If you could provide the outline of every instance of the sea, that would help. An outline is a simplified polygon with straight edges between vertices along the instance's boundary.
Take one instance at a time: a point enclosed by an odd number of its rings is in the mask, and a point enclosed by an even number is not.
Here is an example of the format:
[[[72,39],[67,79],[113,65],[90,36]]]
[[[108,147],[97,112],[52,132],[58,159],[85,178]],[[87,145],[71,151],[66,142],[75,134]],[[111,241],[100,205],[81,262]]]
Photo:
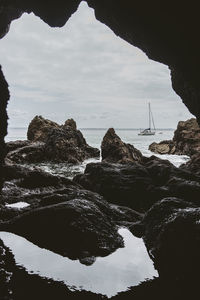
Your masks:
[[[90,266],[84,265],[78,260],[72,260],[37,246],[20,236],[7,232],[0,232],[0,237],[6,246],[12,251],[17,265],[24,267],[29,274],[38,274],[40,277],[53,280],[65,284],[67,288],[73,291],[80,290],[88,291],[106,296],[106,298],[110,298],[120,292],[129,290],[130,286],[136,286],[143,281],[157,277],[158,275],[145,247],[143,239],[133,236],[131,232],[126,228],[121,227],[118,232],[123,238],[125,246],[116,250],[116,251],[105,257],[96,257]],[[158,130],[154,136],[138,136],[139,129],[115,129],[116,132],[124,142],[131,144],[142,152],[142,154],[149,157],[153,154],[148,149],[149,145],[153,142],[172,139],[174,131],[173,129],[164,129]],[[59,164],[47,163],[37,164],[38,167],[50,173],[64,176],[71,178],[75,175],[84,172],[87,163],[101,161],[96,159],[90,159],[76,166],[63,163]],[[107,129],[97,128],[83,128],[80,129],[89,145],[99,148]],[[26,140],[26,128],[10,128],[5,141]],[[160,158],[167,159],[177,167],[186,162],[190,158],[186,156],[168,155],[156,155]],[[23,202],[19,202],[11,205],[5,204],[10,209],[22,209],[30,204]],[[36,165],[29,165],[30,169]]]
[[[141,129],[129,128],[124,129],[120,128],[116,128],[115,131],[124,142],[132,144],[136,148],[140,150],[144,156],[150,157],[151,155],[155,155],[163,159],[167,159],[168,160],[177,167],[185,163],[189,160],[189,157],[185,155],[161,155],[152,153],[148,148],[151,143],[155,142],[159,142],[165,140],[169,140],[173,138],[174,133],[174,129],[158,129],[155,135],[149,136],[139,136],[138,134]],[[85,168],[88,163],[100,161],[102,159],[89,159],[78,165],[74,165],[63,163],[55,164],[57,163],[43,163],[33,164],[29,165],[30,169],[36,166],[40,168],[45,171],[55,175],[61,175],[67,177],[71,179],[76,175],[84,172]],[[86,140],[89,145],[100,149],[103,138],[108,128],[80,128],[80,129]],[[25,140],[27,137],[27,127],[12,127],[8,129],[8,134],[6,137],[6,141]]]

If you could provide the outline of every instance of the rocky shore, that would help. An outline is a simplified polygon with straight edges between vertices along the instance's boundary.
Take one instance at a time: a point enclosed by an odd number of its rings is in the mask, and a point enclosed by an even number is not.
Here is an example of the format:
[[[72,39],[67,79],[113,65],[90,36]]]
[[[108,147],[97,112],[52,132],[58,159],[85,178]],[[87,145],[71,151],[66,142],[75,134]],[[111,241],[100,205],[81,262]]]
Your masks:
[[[159,274],[159,278],[143,283],[127,292],[117,295],[113,299],[132,299],[134,294],[136,299],[141,299],[142,295],[153,295],[154,299],[160,299],[162,290],[167,286],[176,287],[177,296],[179,293],[178,288],[185,282],[192,286],[198,276],[200,245],[199,239],[200,227],[200,196],[200,173],[196,162],[195,167],[191,160],[184,166],[177,168],[168,161],[160,159],[155,156],[145,157],[133,146],[122,141],[112,128],[108,130],[101,143],[102,162],[88,164],[84,173],[76,176],[71,180],[61,176],[55,176],[45,172],[36,167],[32,169],[15,163],[38,161],[41,157],[50,159],[52,153],[57,161],[76,162],[80,161],[91,155],[99,155],[99,150],[88,146],[80,131],[76,130],[76,124],[71,118],[62,126],[37,116],[30,124],[28,131],[28,140],[6,143],[7,156],[3,171],[4,186],[0,196],[0,231],[6,231],[22,236],[39,247],[48,249],[70,259],[78,259],[82,264],[89,265],[93,263],[98,256],[106,256],[118,249],[124,247],[123,237],[118,233],[119,227],[127,227],[136,237],[143,238],[148,252]],[[26,270],[17,266],[12,255],[0,240],[0,274],[3,299],[24,299],[20,291],[20,277],[32,289],[39,286],[44,294],[50,299],[57,292],[61,300],[68,296],[72,299],[80,299],[83,295],[90,299],[101,299],[105,297],[87,292],[73,292],[63,289],[62,284],[43,279],[36,275],[28,274]],[[19,209],[8,206],[18,202],[28,203],[26,207]],[[183,290],[183,296],[188,292]],[[191,295],[195,290],[195,283]],[[27,288],[24,293],[27,297]]]

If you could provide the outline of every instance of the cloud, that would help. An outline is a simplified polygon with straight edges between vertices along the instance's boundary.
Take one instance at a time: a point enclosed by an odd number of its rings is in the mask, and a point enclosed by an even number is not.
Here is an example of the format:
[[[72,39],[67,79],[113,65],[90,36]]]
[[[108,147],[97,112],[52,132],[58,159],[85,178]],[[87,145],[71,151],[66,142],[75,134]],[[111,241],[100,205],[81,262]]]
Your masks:
[[[10,86],[11,98],[8,111],[10,116],[10,125],[15,126],[26,126],[35,114],[40,114],[61,123],[68,117],[74,117],[80,127],[143,127],[146,119],[147,102],[151,101],[158,127],[175,127],[180,118],[186,119],[191,116],[177,95],[172,91],[168,67],[148,59],[145,54],[118,37],[108,28],[95,19],[93,11],[83,2],[78,11],[74,14],[63,28],[51,28],[32,14],[24,14],[20,19],[13,22],[9,33],[0,43],[0,52],[1,62],[5,74]],[[19,119],[15,114],[16,110],[23,112],[23,118]]]

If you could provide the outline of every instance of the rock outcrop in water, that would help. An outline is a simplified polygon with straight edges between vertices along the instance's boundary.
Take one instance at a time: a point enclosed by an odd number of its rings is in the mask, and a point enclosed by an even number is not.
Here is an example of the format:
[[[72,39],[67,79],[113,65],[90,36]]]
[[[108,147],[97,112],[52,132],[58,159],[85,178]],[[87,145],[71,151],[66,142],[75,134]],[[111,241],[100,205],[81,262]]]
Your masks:
[[[60,124],[59,126],[57,123],[47,119],[45,119],[41,116],[35,116],[28,126],[27,137],[28,141],[35,142],[39,141],[40,142],[45,142],[49,133],[51,129],[56,128],[60,128]]]
[[[28,138],[28,141],[21,141],[11,142],[7,143],[6,147],[8,153],[6,158],[16,163],[33,163],[49,161],[60,162],[64,162],[76,164],[81,162],[88,158],[99,157],[100,153],[99,149],[89,146],[84,138],[82,134],[76,127],[76,122],[72,119],[67,120],[64,125],[59,125],[56,123],[46,119],[40,116],[36,116],[31,122],[29,126],[27,134]]]
[[[181,121],[179,122],[176,130],[175,129],[173,140],[165,141],[163,141],[159,143],[153,143],[149,146],[149,150],[150,150],[155,153],[162,154],[169,154],[186,155],[191,156],[200,152],[200,128],[196,120],[196,119],[193,118],[186,121]]]
[[[103,139],[101,146],[102,161],[114,163],[128,163],[132,162],[141,161],[142,157],[142,153],[133,146],[134,145],[124,143],[120,138],[115,132],[114,128],[110,128],[106,133]]]

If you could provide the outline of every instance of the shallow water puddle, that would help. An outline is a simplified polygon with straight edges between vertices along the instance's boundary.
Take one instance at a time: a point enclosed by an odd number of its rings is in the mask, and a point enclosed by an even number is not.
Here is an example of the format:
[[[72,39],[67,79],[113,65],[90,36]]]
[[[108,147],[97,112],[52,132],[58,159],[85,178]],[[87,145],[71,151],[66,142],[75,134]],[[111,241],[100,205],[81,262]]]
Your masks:
[[[102,294],[108,297],[113,296],[119,292],[127,290],[131,286],[138,285],[141,281],[158,275],[148,255],[142,239],[134,237],[128,229],[122,228],[118,231],[124,237],[125,247],[118,250],[106,257],[98,257],[92,265],[88,266],[82,264],[77,260],[74,261],[65,257],[63,257],[45,249],[42,249],[23,238],[14,234],[4,232],[0,232],[0,237],[3,241],[5,245],[11,249],[14,255],[17,264],[25,267],[28,272],[38,274],[42,277],[50,278],[57,281],[62,281],[70,288],[80,290],[84,290]]]
[[[31,205],[26,202],[15,202],[17,203],[8,204],[4,205],[9,208],[13,208],[22,209],[29,206],[29,205]]]

